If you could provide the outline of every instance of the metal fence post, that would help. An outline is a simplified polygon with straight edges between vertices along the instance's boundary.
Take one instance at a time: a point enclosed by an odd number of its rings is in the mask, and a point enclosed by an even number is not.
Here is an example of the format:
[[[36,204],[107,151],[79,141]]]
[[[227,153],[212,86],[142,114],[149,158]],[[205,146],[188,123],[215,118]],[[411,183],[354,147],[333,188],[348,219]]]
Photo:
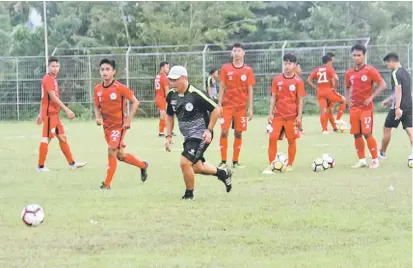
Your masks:
[[[202,77],[203,77],[202,81],[204,90],[207,91],[206,84],[206,52],[208,48],[208,44],[206,44],[202,52]]]
[[[410,46],[412,46],[408,44],[407,47],[407,67],[410,72],[410,62],[411,64],[410,59],[411,61],[410,56]]]
[[[364,47],[365,45],[366,49],[370,41],[370,37],[368,37],[368,39],[366,41]],[[368,53],[366,53],[365,58],[365,63],[368,63]]]
[[[125,57],[125,67],[126,83],[127,87],[129,88],[130,85],[129,80],[129,54],[131,50],[131,47],[129,46],[126,52]],[[128,99],[127,101],[127,115],[129,115],[130,109],[130,103]]]
[[[287,41],[284,41],[284,43],[281,49],[282,49],[281,54],[281,60],[282,72],[284,72],[284,67],[283,60],[285,52],[285,48],[287,44]]]
[[[19,78],[18,74],[19,70],[18,65],[18,59],[16,56],[15,60],[16,72],[16,100],[17,116],[17,121],[20,121],[20,111],[19,104],[20,106],[19,97]]]
[[[90,110],[90,120],[92,120],[93,119],[94,103],[92,91],[92,72],[91,61],[91,57],[92,56],[88,55],[88,64],[89,82],[89,92]]]

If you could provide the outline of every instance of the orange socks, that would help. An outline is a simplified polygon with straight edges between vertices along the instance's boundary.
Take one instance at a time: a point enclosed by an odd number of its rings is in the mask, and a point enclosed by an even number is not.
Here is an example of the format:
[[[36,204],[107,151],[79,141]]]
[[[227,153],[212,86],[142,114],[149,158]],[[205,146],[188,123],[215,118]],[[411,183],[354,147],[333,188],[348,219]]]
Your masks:
[[[361,136],[362,137],[355,138],[355,146],[357,153],[359,159],[364,159],[365,157],[365,145],[363,137]]]
[[[320,121],[322,128],[323,131],[327,131],[328,116],[327,112],[322,112],[320,115]]]
[[[370,136],[366,139],[368,148],[372,156],[372,159],[376,159],[378,158],[377,143],[374,137],[372,136]]]
[[[48,151],[48,143],[45,143],[41,142],[39,148],[39,152],[38,165],[39,167],[43,167],[44,166]]]
[[[108,159],[108,163],[107,174],[105,182],[104,181],[105,186],[110,187],[111,183],[112,180],[116,170],[117,166],[117,158],[114,156],[109,156]]]
[[[237,138],[235,138],[233,144],[233,157],[232,161],[234,162],[238,162],[241,149],[242,143],[242,137],[241,139]]]
[[[337,128],[337,125],[336,125],[334,116],[333,112],[329,112],[328,115],[328,119],[334,130],[338,129]]]
[[[292,166],[293,163],[296,155],[296,140],[294,139],[289,139],[288,142],[288,165],[291,166]]]
[[[340,104],[338,108],[337,115],[336,120],[337,118],[337,121],[341,119],[343,114],[344,114],[344,112],[346,108],[346,103],[344,102]]]
[[[222,161],[226,161],[227,159],[227,154],[228,142],[228,138],[220,138],[220,145],[221,159]]]
[[[69,164],[73,164],[74,162],[72,154],[69,146],[67,142],[65,142],[59,141],[59,143],[61,150],[65,156],[67,160],[67,161]]]
[[[132,155],[128,153],[126,154],[125,155],[124,162],[130,165],[136,166],[142,169],[143,169],[147,166],[146,165],[143,161],[141,161]]]
[[[166,121],[164,119],[160,119],[159,122],[159,133],[164,133],[165,125],[166,125]]]
[[[275,158],[277,153],[278,147],[277,149],[278,141],[278,137],[274,136],[275,135],[270,135],[269,139],[268,156],[269,163],[271,164],[272,161],[276,159]]]

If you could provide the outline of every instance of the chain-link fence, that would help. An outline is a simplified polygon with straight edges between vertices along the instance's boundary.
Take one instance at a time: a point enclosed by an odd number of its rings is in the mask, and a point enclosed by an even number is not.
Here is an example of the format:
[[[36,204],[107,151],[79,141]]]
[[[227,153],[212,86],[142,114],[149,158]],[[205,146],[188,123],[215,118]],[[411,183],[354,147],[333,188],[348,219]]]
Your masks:
[[[142,103],[137,116],[153,117],[158,115],[154,101],[154,77],[158,71],[160,62],[166,60],[172,65],[184,65],[188,70],[191,83],[200,88],[205,89],[205,81],[211,69],[218,69],[225,63],[231,60],[229,47],[214,47],[210,49],[206,45],[202,51],[198,46],[195,51],[184,52],[185,47],[176,47],[170,46],[166,48],[140,48],[136,51],[129,49],[120,52],[105,54],[66,53],[72,55],[58,55],[61,67],[58,77],[61,99],[76,113],[79,118],[89,119],[93,117],[93,88],[100,80],[98,66],[99,60],[106,57],[115,59],[117,64],[117,79],[131,88]],[[271,81],[274,76],[282,71],[282,56],[286,53],[292,52],[296,55],[303,71],[302,76],[305,80],[312,70],[321,64],[321,57],[328,52],[332,52],[336,55],[334,65],[340,79],[340,93],[344,90],[343,84],[345,71],[353,65],[350,53],[350,48],[355,39],[348,39],[349,43],[338,45],[325,44],[318,46],[317,42],[304,44],[296,42],[277,42],[267,43],[267,48],[258,47],[263,43],[247,44],[245,62],[254,68],[257,83],[254,89],[254,106],[256,114],[268,114]],[[8,57],[0,59],[0,120],[28,120],[36,117],[39,111],[41,92],[41,80],[45,72],[44,57]],[[382,95],[387,97],[390,92],[390,72],[383,63],[382,58],[389,52],[395,52],[399,54],[401,62],[411,73],[412,51],[412,44],[407,45],[368,45],[367,63],[371,64],[379,70],[388,83],[388,90]],[[306,85],[307,95],[305,113],[316,112],[315,91]]]

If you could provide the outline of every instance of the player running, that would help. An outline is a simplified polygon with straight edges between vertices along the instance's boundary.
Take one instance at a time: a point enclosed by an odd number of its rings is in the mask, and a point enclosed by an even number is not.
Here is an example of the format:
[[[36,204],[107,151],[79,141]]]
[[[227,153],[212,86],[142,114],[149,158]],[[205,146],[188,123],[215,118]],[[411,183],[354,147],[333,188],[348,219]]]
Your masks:
[[[45,163],[48,151],[48,146],[52,138],[56,137],[58,138],[60,147],[71,169],[81,168],[85,166],[87,162],[76,162],[73,158],[65,133],[64,128],[59,116],[60,109],[63,109],[69,119],[75,118],[75,114],[59,99],[59,86],[56,77],[60,68],[60,64],[58,59],[54,57],[50,57],[48,61],[48,73],[42,78],[42,87],[40,111],[36,121],[39,125],[43,123],[42,137],[39,149],[39,155],[37,169],[40,172],[47,172],[50,170],[45,165]]]
[[[402,66],[399,61],[399,56],[395,53],[390,53],[385,56],[383,60],[386,64],[388,69],[392,70],[391,82],[392,88],[392,94],[382,102],[382,107],[385,108],[391,103],[391,108],[386,118],[384,125],[382,144],[379,154],[379,158],[386,158],[386,151],[391,138],[391,132],[392,128],[397,128],[400,123],[400,121],[409,137],[411,146],[413,146],[412,141],[412,109],[411,86],[411,78],[408,71],[404,68]]]
[[[100,74],[103,80],[103,82],[95,87],[94,92],[94,98],[96,122],[97,125],[103,125],[104,132],[106,141],[108,145],[108,165],[106,179],[102,184],[100,189],[110,189],[112,180],[117,167],[117,160],[121,161],[140,168],[141,179],[144,183],[148,176],[147,172],[148,162],[139,160],[132,155],[124,152],[123,146],[122,146],[126,131],[130,126],[139,104],[139,102],[131,90],[113,78],[116,73],[116,65],[115,61],[104,58],[99,63]],[[131,109],[128,117],[125,116],[126,104],[126,100],[129,100],[131,104]]]
[[[322,128],[322,134],[328,134],[327,127],[328,122],[330,117],[334,118],[332,109],[329,109],[329,105],[332,104],[334,108],[334,104],[340,102],[345,103],[345,98],[339,94],[334,90],[338,82],[338,77],[335,71],[332,67],[332,59],[328,55],[322,56],[323,65],[315,69],[309,76],[307,80],[308,84],[317,91],[317,96],[319,104],[320,110],[320,121]],[[329,123],[331,123],[334,131],[337,131],[337,127],[335,121]],[[315,78],[317,81],[317,86],[312,82]]]
[[[159,137],[163,137],[164,135],[165,124],[166,108],[166,95],[168,94],[169,90],[169,84],[168,80],[166,76],[168,74],[169,70],[169,63],[165,61],[164,61],[160,63],[160,71],[156,76],[154,80],[155,88],[155,102],[157,106],[160,113],[159,128]]]
[[[239,163],[239,157],[242,144],[242,132],[247,131],[247,119],[251,120],[253,116],[253,86],[256,83],[253,70],[251,67],[244,63],[245,50],[242,44],[233,44],[232,51],[233,62],[225,64],[221,67],[220,76],[221,83],[219,92],[218,105],[222,107],[221,116],[221,131],[220,144],[221,160],[220,167],[223,168],[227,167],[228,132],[233,121],[234,133],[233,151],[232,164],[233,168],[244,168]],[[247,110],[247,100],[248,102],[248,113]]]
[[[171,152],[172,136],[172,131],[174,124],[174,114],[177,117],[180,131],[184,137],[183,151],[180,158],[180,164],[186,186],[186,190],[182,199],[195,200],[194,188],[195,184],[195,174],[211,175],[215,176],[225,184],[227,193],[231,191],[232,185],[231,179],[232,173],[228,168],[222,169],[205,162],[204,154],[212,140],[213,136],[213,129],[220,115],[220,109],[215,102],[200,90],[189,84],[187,70],[181,66],[173,66],[168,76],[171,85],[175,90],[171,90],[167,96],[166,136],[165,147],[167,152]]]
[[[272,174],[271,162],[274,160],[277,153],[277,145],[279,137],[284,132],[288,142],[288,160],[287,171],[292,171],[292,165],[293,165],[296,153],[296,135],[295,126],[300,126],[301,122],[303,105],[302,98],[305,94],[304,84],[301,78],[297,77],[294,71],[297,60],[295,55],[291,54],[285,54],[283,58],[284,64],[284,73],[279,75],[275,76],[272,82],[271,92],[272,92],[268,122],[268,123],[272,125],[272,130],[269,137],[268,160],[270,165],[267,169],[263,171],[263,174]]]
[[[378,168],[379,166],[378,154],[376,141],[372,134],[374,120],[373,115],[374,111],[373,100],[382,93],[382,92],[386,87],[386,83],[377,70],[372,66],[365,64],[366,47],[360,44],[357,44],[352,47],[351,51],[355,66],[347,71],[345,76],[346,98],[349,100],[348,105],[350,109],[350,120],[351,128],[350,133],[354,135],[355,143],[359,161],[353,168],[361,168],[367,166],[365,154],[365,144],[363,138],[367,141],[367,145],[372,156],[372,161],[369,168]],[[375,82],[378,86],[373,93],[374,84]]]

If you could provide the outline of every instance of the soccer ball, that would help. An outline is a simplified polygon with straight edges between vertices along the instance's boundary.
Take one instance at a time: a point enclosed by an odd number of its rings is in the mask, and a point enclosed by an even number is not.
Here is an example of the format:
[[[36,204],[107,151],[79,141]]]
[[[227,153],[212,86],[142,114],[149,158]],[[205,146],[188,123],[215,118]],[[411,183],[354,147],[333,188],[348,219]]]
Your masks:
[[[280,152],[276,154],[276,156],[275,160],[279,161],[285,164],[288,162],[288,158],[287,155],[283,154],[285,153]]]
[[[347,127],[348,128],[346,123],[342,122],[341,123],[337,123],[337,131],[340,133],[345,133],[347,131]]]
[[[324,160],[321,158],[317,158],[313,161],[312,166],[312,170],[315,172],[319,172],[327,170],[329,168],[329,164]]]
[[[333,168],[335,165],[335,159],[333,155],[332,157],[332,155],[328,153],[324,153],[321,158],[328,163],[329,168]]]
[[[22,221],[28,226],[30,227],[34,227],[40,225],[44,220],[44,211],[39,205],[35,204],[30,204],[32,205],[27,205],[23,210],[21,216]]]
[[[277,159],[275,160],[271,163],[273,171],[274,172],[284,173],[286,170],[286,163],[278,160]]]
[[[410,155],[408,158],[408,167],[411,168],[413,167],[413,155]]]

